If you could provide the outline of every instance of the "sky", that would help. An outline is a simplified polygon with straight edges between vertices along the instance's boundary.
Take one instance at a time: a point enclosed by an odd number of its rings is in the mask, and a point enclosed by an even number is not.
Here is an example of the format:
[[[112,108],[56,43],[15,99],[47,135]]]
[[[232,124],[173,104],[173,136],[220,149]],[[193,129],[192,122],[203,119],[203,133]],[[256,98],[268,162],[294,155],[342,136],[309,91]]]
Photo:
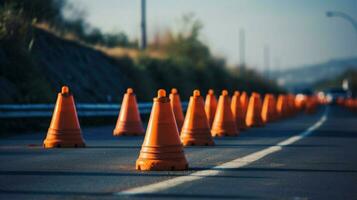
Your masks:
[[[333,59],[357,57],[357,32],[350,23],[339,17],[326,18],[326,10],[345,12],[357,20],[357,0],[147,0],[147,26],[149,39],[159,30],[172,29],[178,25],[180,18],[185,14],[192,13],[204,24],[201,37],[202,41],[210,46],[212,54],[226,58],[229,65],[234,65],[240,63],[239,52],[239,30],[243,29],[245,33],[245,61],[247,65],[258,70],[265,69],[264,55],[263,51],[264,47],[269,47],[270,57],[270,70],[281,70],[326,62]],[[140,38],[140,0],[68,0],[72,5],[86,12],[86,19],[91,25],[106,31],[124,31],[131,39]]]

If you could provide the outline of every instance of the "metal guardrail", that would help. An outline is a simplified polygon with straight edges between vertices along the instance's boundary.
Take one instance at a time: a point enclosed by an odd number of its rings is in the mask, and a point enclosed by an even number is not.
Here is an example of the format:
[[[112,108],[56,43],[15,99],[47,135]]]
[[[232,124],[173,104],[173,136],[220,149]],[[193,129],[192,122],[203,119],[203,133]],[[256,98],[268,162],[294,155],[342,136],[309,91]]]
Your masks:
[[[54,109],[55,104],[0,104],[0,118],[4,119],[19,118],[32,118],[51,117]],[[120,108],[120,104],[108,104],[100,103],[96,104],[82,103],[76,103],[77,112],[79,117],[99,117],[114,116],[118,116]],[[152,106],[152,102],[145,102],[143,103],[138,103],[138,106],[140,114],[150,114]],[[182,102],[182,106],[185,111],[187,109],[188,102]]]

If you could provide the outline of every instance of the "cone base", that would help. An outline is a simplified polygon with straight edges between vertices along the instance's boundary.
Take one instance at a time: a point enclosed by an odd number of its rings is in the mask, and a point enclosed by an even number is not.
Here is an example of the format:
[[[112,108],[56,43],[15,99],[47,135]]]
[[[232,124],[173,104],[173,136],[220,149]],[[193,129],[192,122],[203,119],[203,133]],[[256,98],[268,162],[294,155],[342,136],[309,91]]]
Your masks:
[[[51,129],[48,130],[47,136],[43,143],[43,147],[46,148],[70,148],[85,147],[85,143],[82,137],[81,131],[79,130],[71,130],[61,131],[54,129],[49,128]]]
[[[263,122],[264,124],[271,123],[271,120],[263,120]]]
[[[225,136],[231,137],[235,137],[239,135],[238,133],[231,133],[221,132],[219,133],[212,133],[212,136],[215,137],[227,137]]]
[[[113,132],[113,136],[143,136],[144,134],[144,132],[132,132],[118,131],[114,130]]]
[[[248,127],[252,128],[261,128],[265,126],[263,125],[252,125]]]
[[[184,129],[181,134],[180,138],[183,145],[186,146],[210,146],[214,145],[214,142],[212,138],[211,133],[209,128],[204,128],[202,129],[191,129],[193,130],[188,129]]]
[[[249,127],[263,127],[266,125],[264,124],[260,124],[256,123],[258,124],[251,124],[247,126]]]
[[[215,137],[231,136],[234,137],[239,135],[239,132],[238,131],[228,130],[211,130],[212,136]]]
[[[238,136],[239,134],[239,130],[237,128],[236,123],[235,121],[231,121],[229,122],[218,124],[218,126],[215,126],[215,123],[214,126],[211,130],[211,134],[213,137],[234,136]]]
[[[71,143],[55,142],[45,142],[47,143],[43,143],[43,147],[47,149],[48,148],[82,148],[86,146],[84,143]]]
[[[246,122],[247,126],[250,127],[263,127],[265,126],[265,122],[264,124],[263,119],[259,118],[255,118],[254,120],[254,117],[251,121],[250,119],[249,122]]]
[[[136,162],[136,170],[147,171],[176,171],[187,170],[188,168],[188,164],[186,159],[182,159],[178,160],[177,159],[173,160],[163,160],[147,159],[143,159],[139,158]]]
[[[142,126],[141,122],[125,122],[119,121],[117,124],[117,125],[113,131],[113,135],[116,136],[137,136],[144,135],[144,131],[145,132]]]
[[[215,144],[213,140],[200,140],[192,138],[192,139],[183,140],[182,143],[185,146],[214,146]]]

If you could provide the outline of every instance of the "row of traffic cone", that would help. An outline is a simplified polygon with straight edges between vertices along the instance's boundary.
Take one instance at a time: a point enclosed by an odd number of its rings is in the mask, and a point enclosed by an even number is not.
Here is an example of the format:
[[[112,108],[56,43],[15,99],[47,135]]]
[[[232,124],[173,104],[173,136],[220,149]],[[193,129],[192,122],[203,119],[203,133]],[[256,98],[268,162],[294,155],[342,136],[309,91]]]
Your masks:
[[[337,99],[337,104],[346,108],[351,111],[356,112],[357,112],[357,98],[341,98]]]
[[[166,97],[166,90],[160,89],[157,96],[154,100],[149,122],[140,154],[136,164],[137,170],[182,170],[188,168],[188,164],[183,151],[183,146],[196,145],[214,145],[213,136],[237,136],[240,130],[244,130],[249,127],[257,127],[262,126],[266,123],[295,114],[298,110],[304,107],[311,109],[316,105],[315,101],[306,99],[297,101],[293,95],[279,95],[277,103],[274,96],[270,94],[266,95],[262,104],[259,93],[253,93],[249,99],[244,91],[241,95],[237,90],[234,94],[231,101],[227,90],[223,90],[217,103],[213,90],[208,91],[205,103],[203,98],[198,90],[194,90],[192,97],[191,95],[185,119],[184,119],[180,98],[177,89],[172,89],[170,97]],[[83,139],[75,107],[73,96],[70,92],[68,87],[64,86],[58,96],[50,127],[47,134],[44,144],[44,148],[63,147],[84,147],[85,143]],[[133,89],[129,88],[124,96],[116,126],[112,134],[116,136],[127,135],[144,135],[144,129],[141,121],[136,99]]]

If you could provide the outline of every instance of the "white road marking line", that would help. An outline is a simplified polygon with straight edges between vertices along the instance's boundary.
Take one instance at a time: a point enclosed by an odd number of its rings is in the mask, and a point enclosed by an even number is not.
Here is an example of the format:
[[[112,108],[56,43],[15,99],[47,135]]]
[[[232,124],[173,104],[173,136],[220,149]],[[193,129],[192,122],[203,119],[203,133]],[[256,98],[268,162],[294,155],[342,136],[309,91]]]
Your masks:
[[[278,143],[274,146],[269,147],[251,154],[245,156],[225,163],[207,170],[203,170],[199,171],[186,175],[166,180],[160,182],[129,189],[119,192],[114,193],[114,195],[136,195],[148,193],[155,193],[160,191],[169,189],[175,187],[184,183],[202,179],[206,177],[209,177],[217,175],[223,172],[219,169],[235,169],[240,168],[246,166],[271,154],[280,151],[284,147],[292,144],[300,140],[309,135],[314,131],[320,127],[327,119],[328,112],[329,108],[327,107],[322,117],[313,125],[298,135],[289,138],[283,141]]]

